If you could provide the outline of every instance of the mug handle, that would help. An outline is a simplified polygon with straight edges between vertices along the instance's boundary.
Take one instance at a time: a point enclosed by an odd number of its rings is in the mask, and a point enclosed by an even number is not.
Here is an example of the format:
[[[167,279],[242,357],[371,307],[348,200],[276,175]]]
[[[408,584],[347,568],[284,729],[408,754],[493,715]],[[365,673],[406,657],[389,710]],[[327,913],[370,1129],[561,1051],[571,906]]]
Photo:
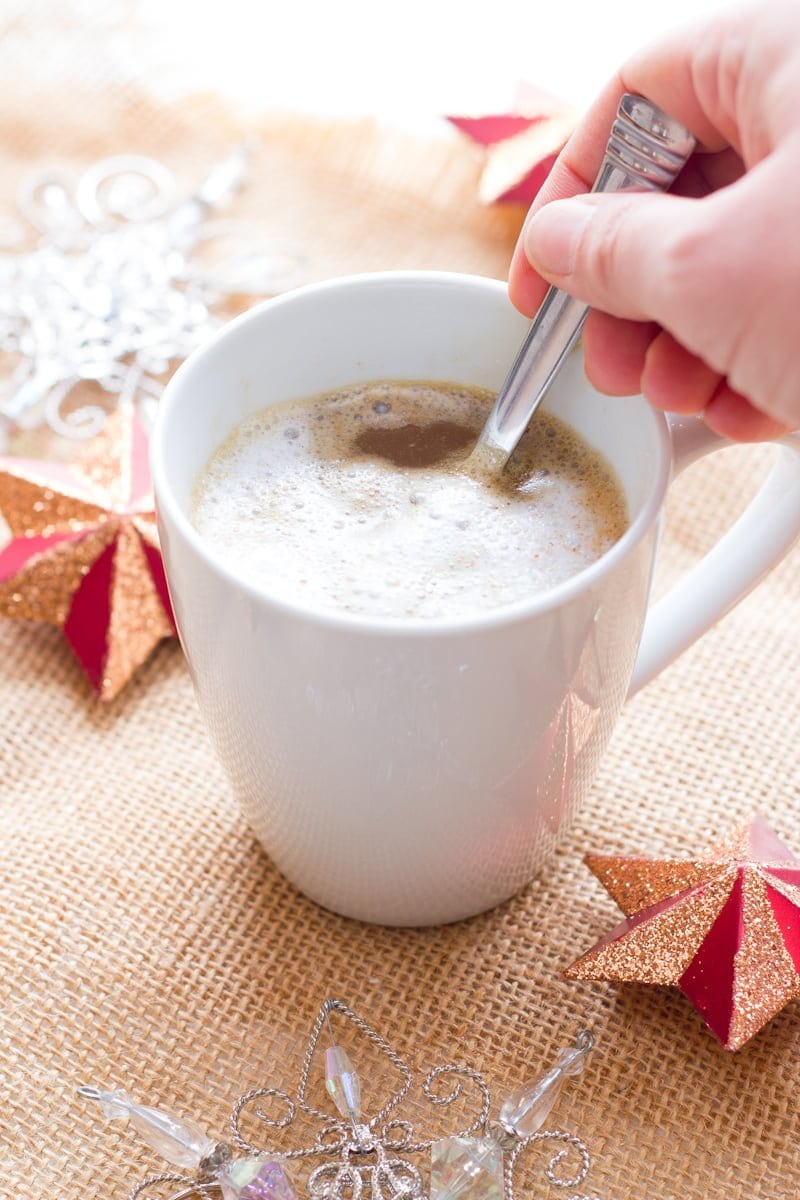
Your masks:
[[[702,559],[648,612],[628,694],[635,694],[745,597],[789,550],[800,534],[800,434],[791,434],[778,441],[779,453],[771,472],[740,518]],[[712,433],[700,418],[668,416],[673,446],[673,475],[677,474],[705,455],[735,444]]]

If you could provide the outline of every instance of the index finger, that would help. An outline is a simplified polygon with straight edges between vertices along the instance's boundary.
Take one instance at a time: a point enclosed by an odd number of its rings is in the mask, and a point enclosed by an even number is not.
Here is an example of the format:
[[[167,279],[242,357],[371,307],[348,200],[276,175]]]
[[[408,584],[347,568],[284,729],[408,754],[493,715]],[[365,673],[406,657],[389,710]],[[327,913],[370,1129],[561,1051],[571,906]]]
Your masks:
[[[706,111],[696,89],[694,66],[698,44],[702,46],[705,59],[714,58],[711,43],[719,41],[721,21],[718,16],[712,30],[708,20],[680,28],[637,53],[609,81],[583,117],[561,152],[545,182],[533,202],[526,220],[547,203],[590,191],[600,168],[609,134],[622,96],[626,91],[643,95],[690,129],[698,141],[701,153],[716,152],[732,144],[737,150],[735,129],[720,130]],[[533,315],[544,297],[548,284],[533,270],[524,253],[521,236],[513,255],[509,276],[509,291],[513,303],[526,314]]]

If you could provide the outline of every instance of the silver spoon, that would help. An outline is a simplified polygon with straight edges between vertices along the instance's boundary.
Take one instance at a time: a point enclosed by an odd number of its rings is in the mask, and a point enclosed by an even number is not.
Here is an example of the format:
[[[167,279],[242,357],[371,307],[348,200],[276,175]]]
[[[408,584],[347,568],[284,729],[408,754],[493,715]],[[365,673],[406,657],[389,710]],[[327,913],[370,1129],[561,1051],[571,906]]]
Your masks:
[[[580,334],[589,309],[587,305],[558,288],[550,286],[501,389],[471,458],[482,469],[497,472],[502,470]],[[622,96],[593,192],[640,191],[667,191],[690,156],[696,143],[689,131],[646,99],[627,93]]]

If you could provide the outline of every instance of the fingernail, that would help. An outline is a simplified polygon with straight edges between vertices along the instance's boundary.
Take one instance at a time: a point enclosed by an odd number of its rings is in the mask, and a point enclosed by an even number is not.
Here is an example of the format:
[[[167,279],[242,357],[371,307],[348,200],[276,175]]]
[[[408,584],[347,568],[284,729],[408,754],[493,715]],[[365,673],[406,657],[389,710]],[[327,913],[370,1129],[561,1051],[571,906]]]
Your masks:
[[[582,197],[575,197],[568,200],[554,201],[546,205],[531,218],[525,228],[523,239],[524,250],[532,266],[543,274],[563,276],[570,275],[574,270],[577,251],[581,238],[595,211],[595,205]]]

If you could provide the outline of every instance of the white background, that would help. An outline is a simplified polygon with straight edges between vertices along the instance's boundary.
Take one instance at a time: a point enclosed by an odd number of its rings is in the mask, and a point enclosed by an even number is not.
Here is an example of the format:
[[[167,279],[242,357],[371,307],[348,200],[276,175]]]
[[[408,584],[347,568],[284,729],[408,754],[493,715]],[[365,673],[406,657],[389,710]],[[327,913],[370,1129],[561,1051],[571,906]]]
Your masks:
[[[285,0],[281,3],[247,0],[141,0],[135,11],[158,42],[162,62],[168,47],[174,48],[173,69],[160,80],[165,93],[201,86],[226,92],[251,108],[284,107],[343,114],[376,114],[395,122],[417,127],[444,113],[504,110],[519,79],[529,79],[584,107],[624,57],[669,27],[723,6],[719,0],[577,0],[371,0]]]

